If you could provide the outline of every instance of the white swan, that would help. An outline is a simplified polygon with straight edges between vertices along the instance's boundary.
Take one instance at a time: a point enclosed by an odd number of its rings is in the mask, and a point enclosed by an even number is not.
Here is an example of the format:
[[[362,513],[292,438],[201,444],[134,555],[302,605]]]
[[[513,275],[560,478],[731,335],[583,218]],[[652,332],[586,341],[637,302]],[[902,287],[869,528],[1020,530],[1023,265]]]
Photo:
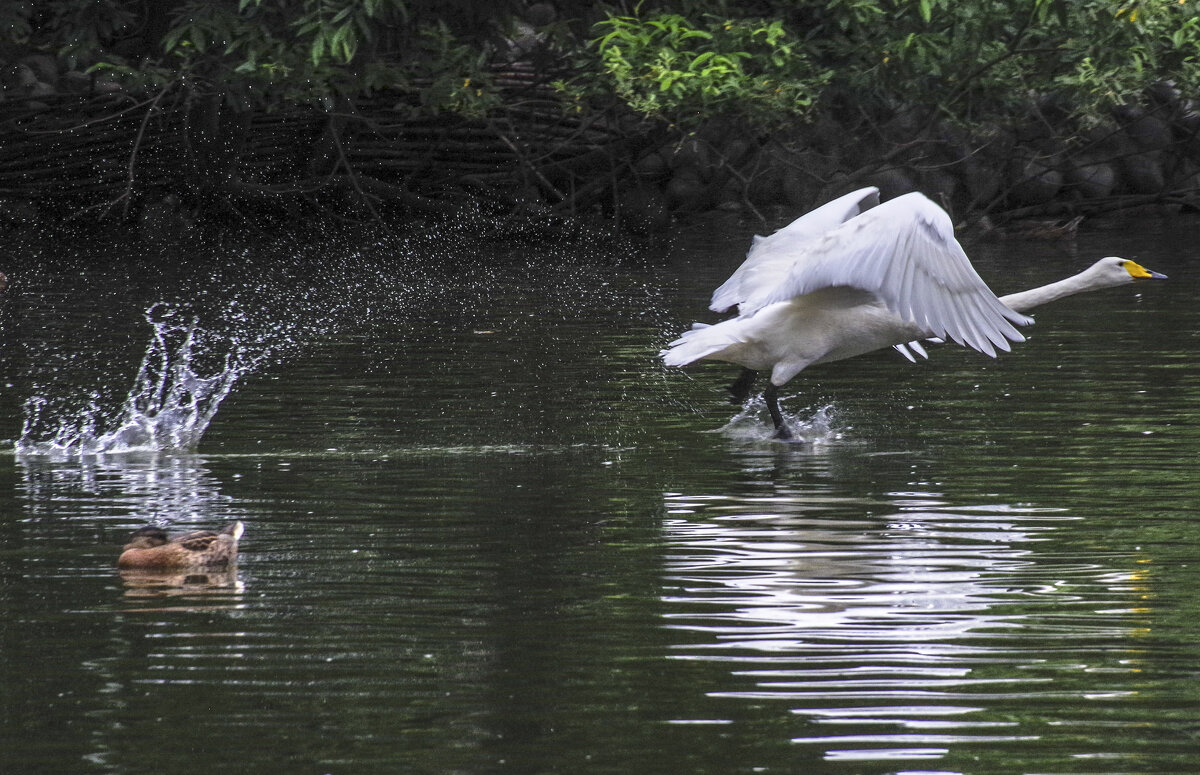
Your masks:
[[[745,262],[714,292],[710,308],[718,313],[737,305],[739,316],[714,325],[697,324],[660,353],[667,366],[683,366],[702,359],[727,361],[745,368],[730,390],[738,402],[746,399],[758,371],[770,370],[770,383],[764,395],[779,438],[792,438],[778,405],[778,388],[809,366],[848,358],[893,345],[911,360],[913,351],[925,356],[919,339],[950,339],[993,357],[1024,338],[1015,326],[1034,322],[1022,313],[1066,295],[1164,276],[1118,256],[1103,258],[1083,272],[1056,283],[998,298],[977,274],[953,234],[953,226],[947,213],[920,193],[908,193],[880,205],[877,188],[863,188],[822,206],[767,237],[755,237]]]

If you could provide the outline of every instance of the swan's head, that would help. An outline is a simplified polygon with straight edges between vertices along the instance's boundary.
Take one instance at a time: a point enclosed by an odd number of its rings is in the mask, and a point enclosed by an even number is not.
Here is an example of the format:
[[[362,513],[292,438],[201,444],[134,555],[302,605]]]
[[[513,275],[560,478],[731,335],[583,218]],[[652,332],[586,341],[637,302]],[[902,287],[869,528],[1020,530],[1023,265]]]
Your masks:
[[[1149,270],[1134,261],[1114,256],[1099,259],[1088,273],[1093,275],[1093,281],[1097,287],[1126,284],[1130,282],[1151,279],[1167,279],[1166,275]]]

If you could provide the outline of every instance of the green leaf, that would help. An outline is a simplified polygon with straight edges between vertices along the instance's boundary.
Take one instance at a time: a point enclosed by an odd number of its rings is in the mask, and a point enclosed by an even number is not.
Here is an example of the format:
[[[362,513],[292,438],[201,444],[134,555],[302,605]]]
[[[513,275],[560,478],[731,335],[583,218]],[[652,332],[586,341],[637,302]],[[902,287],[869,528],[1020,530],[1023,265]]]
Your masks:
[[[185,28],[175,28],[168,31],[163,39],[162,46],[163,51],[168,54],[173,53],[179,44],[180,40],[184,34]]]
[[[313,66],[317,66],[324,56],[327,44],[324,30],[314,38],[311,49],[311,59]]]

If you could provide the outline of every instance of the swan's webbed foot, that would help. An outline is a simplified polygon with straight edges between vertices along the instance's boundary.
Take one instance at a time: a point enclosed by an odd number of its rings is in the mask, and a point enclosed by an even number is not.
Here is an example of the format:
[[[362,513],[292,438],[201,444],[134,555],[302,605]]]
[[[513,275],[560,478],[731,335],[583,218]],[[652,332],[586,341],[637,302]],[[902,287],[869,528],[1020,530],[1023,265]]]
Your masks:
[[[757,371],[744,367],[739,376],[726,388],[730,394],[730,403],[736,405],[744,404],[749,397],[751,393],[753,385],[758,375]]]

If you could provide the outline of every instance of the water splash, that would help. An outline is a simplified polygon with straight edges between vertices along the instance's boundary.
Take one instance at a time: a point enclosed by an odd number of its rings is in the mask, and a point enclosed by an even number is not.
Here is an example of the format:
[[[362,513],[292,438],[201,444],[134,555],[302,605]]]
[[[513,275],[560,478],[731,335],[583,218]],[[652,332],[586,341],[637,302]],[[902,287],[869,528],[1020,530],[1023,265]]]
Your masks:
[[[725,425],[713,431],[738,442],[755,443],[774,440],[774,429],[762,395],[757,395],[750,398],[738,413]],[[785,419],[795,435],[795,442],[814,445],[825,444],[842,440],[844,428],[838,423],[835,408],[831,403],[818,408],[805,418],[785,413]]]
[[[116,413],[103,408],[103,395],[93,392],[82,408],[69,416],[48,416],[49,399],[39,395],[25,400],[22,433],[16,445],[17,454],[63,458],[115,453],[195,450],[221,403],[239,379],[256,368],[266,356],[266,349],[253,350],[235,341],[227,343],[208,376],[201,373],[203,361],[212,360],[214,348],[195,317],[188,319],[177,309],[157,303],[143,313],[153,332],[131,389]]]
[[[65,457],[142,450],[194,450],[222,399],[246,373],[282,365],[318,345],[351,340],[364,357],[364,369],[386,373],[395,367],[397,341],[462,330],[494,331],[526,343],[508,373],[497,374],[499,398],[526,411],[529,374],[554,374],[562,361],[563,346],[540,333],[547,319],[577,317],[585,310],[608,314],[637,298],[642,317],[666,326],[659,281],[610,269],[614,264],[641,260],[634,244],[590,233],[537,244],[497,243],[479,222],[464,222],[443,230],[394,232],[380,227],[354,230],[314,228],[188,246],[146,247],[131,259],[124,244],[112,250],[78,243],[33,245],[23,272],[29,327],[39,333],[14,342],[13,359],[0,358],[0,380],[24,406],[18,454]],[[527,313],[529,291],[539,292],[540,316]],[[592,420],[592,408],[581,402],[575,428]],[[141,316],[147,316],[154,333],[148,346],[141,335]],[[594,385],[602,385],[610,374],[598,365]],[[631,392],[644,390],[631,372],[626,378]],[[19,428],[11,427],[0,434],[12,439]],[[563,264],[563,248],[569,249],[573,261]],[[133,387],[127,383],[142,358]],[[448,354],[447,367],[459,365]],[[644,346],[633,338],[627,347]]]

